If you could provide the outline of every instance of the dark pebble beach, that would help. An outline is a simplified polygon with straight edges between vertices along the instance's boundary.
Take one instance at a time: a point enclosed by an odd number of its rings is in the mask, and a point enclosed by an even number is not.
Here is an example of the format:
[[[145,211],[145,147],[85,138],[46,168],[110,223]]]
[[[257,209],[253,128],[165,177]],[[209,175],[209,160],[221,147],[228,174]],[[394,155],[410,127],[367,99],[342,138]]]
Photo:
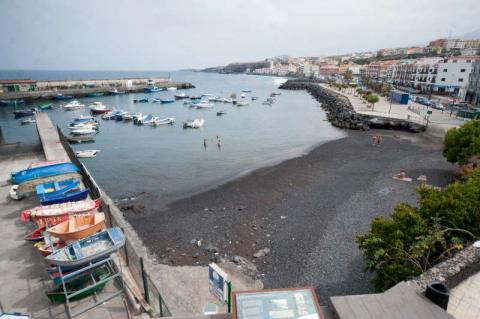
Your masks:
[[[150,199],[141,212],[124,211],[125,215],[148,247],[157,257],[160,262],[172,265],[207,265],[211,260],[219,261],[219,257],[229,259],[239,256],[245,257],[255,265],[258,271],[255,276],[263,281],[266,288],[309,286],[315,287],[322,304],[326,304],[327,296],[368,293],[374,291],[369,282],[370,275],[363,272],[364,260],[355,242],[356,236],[367,231],[374,216],[388,216],[399,202],[416,203],[417,196],[414,189],[421,184],[416,180],[419,175],[426,175],[428,184],[443,186],[453,179],[453,166],[442,157],[442,141],[424,133],[419,134],[390,131],[349,131],[347,137],[320,145],[304,156],[288,160],[272,167],[263,168],[213,189],[173,203],[164,208],[155,209],[154,200]],[[403,168],[414,182],[403,182],[391,178]],[[384,136],[379,146],[372,146],[372,137],[375,133]]]

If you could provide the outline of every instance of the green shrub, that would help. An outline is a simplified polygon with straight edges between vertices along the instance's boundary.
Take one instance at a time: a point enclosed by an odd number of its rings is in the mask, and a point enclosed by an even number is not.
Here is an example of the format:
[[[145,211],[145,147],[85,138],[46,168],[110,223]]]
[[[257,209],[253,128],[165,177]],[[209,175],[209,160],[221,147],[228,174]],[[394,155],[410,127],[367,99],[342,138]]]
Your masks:
[[[480,154],[480,120],[471,120],[463,125],[459,128],[453,128],[448,131],[445,137],[443,154],[449,162],[454,163],[465,164],[471,156]]]
[[[373,220],[371,228],[369,232],[356,238],[359,247],[364,253],[366,260],[365,271],[375,272],[372,281],[377,291],[384,291],[399,282],[418,275],[437,263],[442,261],[475,239],[480,235],[480,169],[475,169],[468,176],[466,180],[448,185],[443,191],[438,191],[431,187],[423,186],[417,189],[420,198],[418,208],[402,203],[395,208],[390,218],[378,217]]]

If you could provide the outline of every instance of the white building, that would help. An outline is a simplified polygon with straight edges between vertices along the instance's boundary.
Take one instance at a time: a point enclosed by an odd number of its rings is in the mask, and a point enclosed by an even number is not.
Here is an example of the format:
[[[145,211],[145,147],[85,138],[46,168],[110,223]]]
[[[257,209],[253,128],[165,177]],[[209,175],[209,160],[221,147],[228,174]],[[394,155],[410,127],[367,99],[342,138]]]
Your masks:
[[[438,71],[437,80],[433,87],[433,91],[440,94],[444,94],[460,98],[464,98],[467,90],[469,80],[469,76],[472,70],[472,63],[480,58],[479,56],[455,56],[444,59],[438,63]]]

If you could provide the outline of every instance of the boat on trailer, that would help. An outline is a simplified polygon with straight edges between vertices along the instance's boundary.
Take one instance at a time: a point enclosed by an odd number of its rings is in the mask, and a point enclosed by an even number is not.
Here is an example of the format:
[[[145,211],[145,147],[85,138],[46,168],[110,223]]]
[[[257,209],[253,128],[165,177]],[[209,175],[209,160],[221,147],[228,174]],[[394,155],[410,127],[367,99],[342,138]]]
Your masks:
[[[97,259],[107,256],[121,248],[125,243],[125,238],[123,233],[119,227],[113,227],[115,228],[110,228],[70,244],[60,250],[54,252],[45,259],[47,263],[57,266],[73,267],[83,265]]]

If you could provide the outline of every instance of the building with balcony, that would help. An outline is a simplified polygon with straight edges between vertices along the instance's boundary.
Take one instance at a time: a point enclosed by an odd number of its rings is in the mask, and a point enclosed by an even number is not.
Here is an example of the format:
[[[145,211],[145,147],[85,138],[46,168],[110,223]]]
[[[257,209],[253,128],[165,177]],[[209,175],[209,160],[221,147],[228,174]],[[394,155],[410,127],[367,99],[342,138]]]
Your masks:
[[[439,62],[443,60],[440,58],[425,58],[416,60],[415,65],[415,69],[413,85],[414,88],[424,93],[431,93],[433,90],[434,84],[437,83],[438,69]]]

